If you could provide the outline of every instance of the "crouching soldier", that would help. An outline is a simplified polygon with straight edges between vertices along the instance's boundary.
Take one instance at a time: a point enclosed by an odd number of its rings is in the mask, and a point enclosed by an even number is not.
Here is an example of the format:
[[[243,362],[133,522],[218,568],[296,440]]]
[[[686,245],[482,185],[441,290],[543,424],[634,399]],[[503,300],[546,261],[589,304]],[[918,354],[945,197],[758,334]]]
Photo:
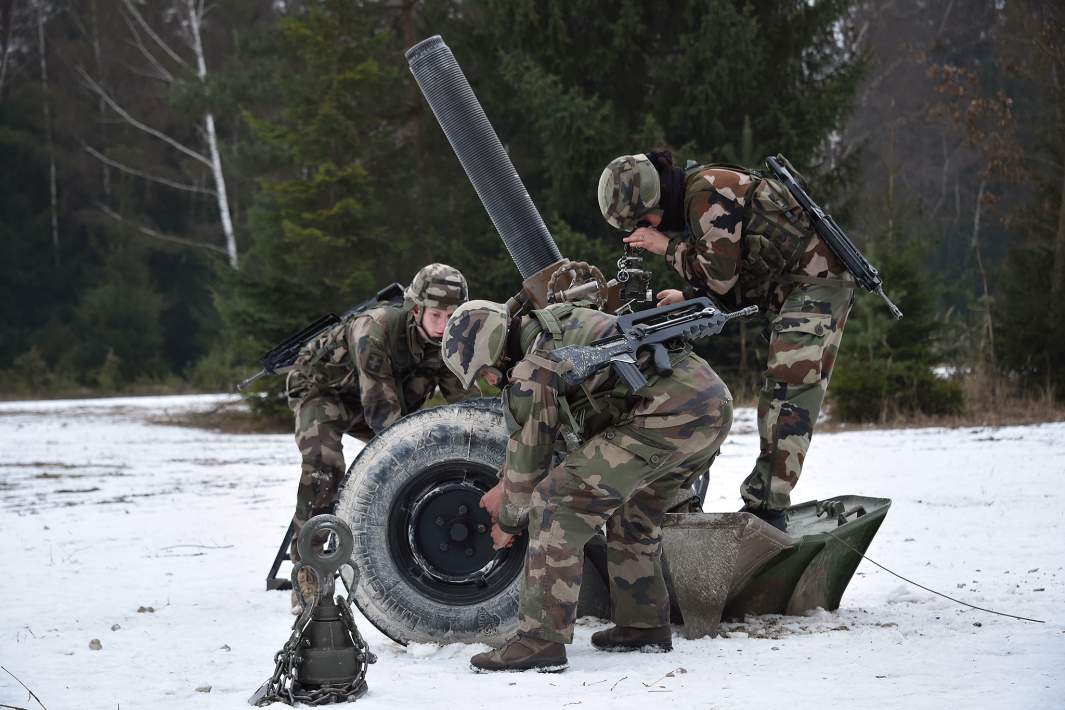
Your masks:
[[[332,512],[345,468],[341,439],[344,432],[368,441],[405,415],[422,407],[438,387],[447,401],[454,402],[481,394],[473,381],[461,384],[442,362],[440,340],[450,314],[468,299],[467,283],[459,270],[436,262],[420,269],[405,293],[403,305],[382,304],[338,324],[303,347],[286,381],[289,403],[295,414],[295,437],[303,460],[294,516],[295,532],[290,553],[293,562],[299,561],[295,541],[304,523],[315,515]],[[314,591],[311,574],[298,574],[297,585],[305,598]],[[302,601],[294,589],[292,602],[297,613]]]
[[[791,491],[798,482],[829,381],[853,299],[854,278],[814,229],[808,216],[783,183],[752,170],[726,165],[699,165],[684,171],[674,165],[670,152],[620,156],[609,164],[599,180],[599,203],[605,219],[618,230],[631,231],[623,242],[665,257],[665,261],[698,291],[711,293],[733,306],[758,305],[770,315],[767,367],[757,409],[761,448],[753,470],[740,488],[746,510],[784,531]],[[673,289],[659,292],[660,305],[679,302],[683,293]]]
[[[493,517],[492,537],[497,549],[512,544],[514,536],[529,532],[529,542],[520,597],[520,623],[517,636],[498,649],[471,658],[475,671],[562,670],[567,662],[565,647],[572,639],[582,574],[584,544],[605,524],[608,536],[609,579],[615,627],[594,634],[592,643],[602,650],[631,650],[649,646],[671,651],[668,597],[660,566],[661,524],[670,499],[690,478],[705,470],[732,425],[732,395],[708,364],[684,346],[670,353],[673,375],[660,378],[644,365],[640,367],[650,383],[634,395],[607,368],[577,386],[566,386],[560,376],[568,367],[549,358],[551,351],[562,346],[587,344],[614,332],[614,317],[598,311],[560,303],[512,320],[503,304],[473,300],[457,309],[445,330],[442,347],[446,364],[466,387],[479,375],[498,380],[511,367],[502,400],[509,436],[501,480],[480,502]],[[573,448],[561,464],[552,467],[556,438],[564,426]]]

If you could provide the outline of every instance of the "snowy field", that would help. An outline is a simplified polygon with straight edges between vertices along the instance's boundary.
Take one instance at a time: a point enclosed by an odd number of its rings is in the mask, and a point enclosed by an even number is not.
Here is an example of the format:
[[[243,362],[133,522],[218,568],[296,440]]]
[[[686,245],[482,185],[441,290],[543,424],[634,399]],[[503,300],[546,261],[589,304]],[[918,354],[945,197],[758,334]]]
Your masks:
[[[796,617],[761,617],[728,626],[727,637],[689,641],[675,635],[673,654],[603,654],[590,649],[589,637],[599,624],[579,625],[565,674],[471,674],[467,657],[485,646],[398,646],[360,619],[360,627],[380,660],[368,670],[369,693],[357,703],[362,708],[530,707],[641,708],[664,704],[677,708],[1062,708],[1065,699],[1065,423],[1021,427],[869,431],[817,435],[795,501],[852,493],[893,498],[894,504],[868,554],[881,563],[926,585],[982,606],[1048,621],[1044,624],[1027,623],[966,609],[912,587],[863,561],[838,612]],[[264,577],[294,504],[299,455],[289,435],[226,435],[149,423],[163,413],[210,409],[224,396],[0,403],[0,551],[5,577],[0,598],[0,664],[37,693],[39,704],[7,673],[0,671],[0,705],[51,710],[240,708],[273,669],[272,656],[290,634],[288,592],[264,592]],[[751,410],[741,410],[732,436],[714,470],[707,510],[736,510],[738,486],[754,460],[758,444]],[[359,444],[348,439],[349,462]]]

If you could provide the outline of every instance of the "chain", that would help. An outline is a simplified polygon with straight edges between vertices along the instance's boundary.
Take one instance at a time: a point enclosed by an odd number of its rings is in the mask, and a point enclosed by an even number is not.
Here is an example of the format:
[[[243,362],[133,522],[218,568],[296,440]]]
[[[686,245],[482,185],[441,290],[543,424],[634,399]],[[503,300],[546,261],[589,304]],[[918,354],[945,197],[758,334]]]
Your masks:
[[[282,649],[275,654],[275,669],[272,675],[248,701],[255,706],[262,706],[279,701],[291,705],[298,702],[311,706],[325,705],[353,700],[365,693],[368,688],[365,680],[367,665],[376,662],[376,655],[372,653],[357,627],[348,601],[338,595],[336,599],[343,620],[352,637],[361,666],[356,678],[347,683],[325,685],[311,689],[304,689],[299,686],[298,679],[299,658],[297,652],[305,631],[318,604],[318,597],[311,600],[293,626],[293,633]]]

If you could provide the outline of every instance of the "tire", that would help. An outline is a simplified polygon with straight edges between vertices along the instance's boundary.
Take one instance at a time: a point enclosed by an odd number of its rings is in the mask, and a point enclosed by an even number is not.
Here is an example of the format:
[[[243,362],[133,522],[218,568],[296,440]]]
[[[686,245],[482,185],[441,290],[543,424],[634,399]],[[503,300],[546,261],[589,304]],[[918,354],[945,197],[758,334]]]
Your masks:
[[[470,642],[499,643],[516,632],[520,581],[528,537],[521,536],[512,548],[495,553],[491,548],[489,515],[477,505],[481,494],[493,485],[504,458],[506,435],[499,399],[481,399],[419,411],[403,419],[372,440],[351,464],[339,495],[336,514],[350,525],[354,538],[354,573],[346,566],[342,572],[349,591],[355,582],[353,599],[366,618],[388,637],[404,645],[410,642]]]

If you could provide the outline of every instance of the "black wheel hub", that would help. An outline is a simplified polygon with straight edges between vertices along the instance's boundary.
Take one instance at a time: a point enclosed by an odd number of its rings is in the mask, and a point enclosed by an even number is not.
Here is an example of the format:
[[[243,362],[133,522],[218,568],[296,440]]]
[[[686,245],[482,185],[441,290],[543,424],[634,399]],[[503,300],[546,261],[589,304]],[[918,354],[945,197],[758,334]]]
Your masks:
[[[407,483],[397,496],[389,515],[388,527],[389,549],[400,574],[423,593],[440,603],[465,605],[479,602],[494,596],[511,584],[522,569],[527,540],[525,536],[519,537],[511,548],[497,551],[492,548],[490,516],[479,504],[480,497],[497,482],[495,471],[487,466],[469,461],[451,461],[436,464],[427,468]]]
[[[474,582],[491,571],[487,566],[494,566],[495,552],[492,548],[490,515],[478,505],[484,491],[472,482],[466,480],[440,484],[432,488],[413,504],[408,524],[408,541],[415,560],[426,574],[440,581],[460,584]]]

